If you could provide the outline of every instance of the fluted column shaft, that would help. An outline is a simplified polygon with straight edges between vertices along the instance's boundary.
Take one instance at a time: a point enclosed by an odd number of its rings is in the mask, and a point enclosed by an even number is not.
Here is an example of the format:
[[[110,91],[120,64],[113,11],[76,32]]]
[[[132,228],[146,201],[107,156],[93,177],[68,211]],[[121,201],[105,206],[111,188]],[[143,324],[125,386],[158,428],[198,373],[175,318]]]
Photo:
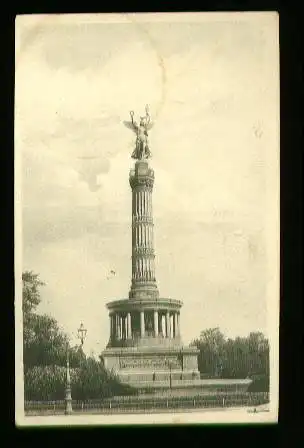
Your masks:
[[[157,337],[159,333],[158,322],[159,321],[158,312],[156,309],[154,312],[154,333],[155,337]]]
[[[152,205],[152,195],[154,180],[154,172],[149,166],[147,161],[138,161],[135,165],[135,169],[130,171],[130,183],[132,190],[132,284],[130,293],[130,297],[138,297],[141,295],[145,295],[154,297],[158,297],[158,293],[155,276],[155,262],[153,226]]]
[[[168,337],[169,339],[170,335],[170,315],[168,310],[166,313],[166,337]]]
[[[132,338],[132,332],[131,319],[131,315],[130,311],[127,315],[127,336],[128,338]]]
[[[154,252],[153,219],[151,214],[152,190],[151,188],[145,189],[141,187],[133,190],[133,204],[132,227],[132,279],[151,281],[155,280],[154,259]]]
[[[110,314],[110,335],[111,339],[115,338],[115,316],[112,314]]]
[[[120,338],[120,334],[119,321],[119,316],[117,312],[115,315],[115,322],[116,338],[118,339]]]
[[[145,333],[145,326],[144,313],[142,310],[140,313],[140,329],[141,337],[144,337]]]
[[[179,336],[178,329],[178,315],[175,311],[174,316],[174,337],[175,337]]]

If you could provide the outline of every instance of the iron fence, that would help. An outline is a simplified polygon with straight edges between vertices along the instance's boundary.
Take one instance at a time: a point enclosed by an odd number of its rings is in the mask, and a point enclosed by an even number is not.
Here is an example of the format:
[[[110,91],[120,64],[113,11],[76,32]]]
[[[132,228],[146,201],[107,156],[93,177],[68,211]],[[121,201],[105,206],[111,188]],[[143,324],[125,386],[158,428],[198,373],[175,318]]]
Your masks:
[[[163,410],[218,408],[241,407],[258,406],[269,402],[269,393],[262,393],[222,394],[187,397],[175,397],[171,396],[155,397],[116,397],[109,399],[100,399],[81,401],[72,400],[72,408],[75,413],[92,413],[96,412],[103,413],[107,413],[141,411],[146,412],[150,411]],[[49,415],[63,414],[65,409],[65,400],[59,401],[48,401],[42,402],[26,401],[24,407],[26,415],[32,415],[51,414]]]

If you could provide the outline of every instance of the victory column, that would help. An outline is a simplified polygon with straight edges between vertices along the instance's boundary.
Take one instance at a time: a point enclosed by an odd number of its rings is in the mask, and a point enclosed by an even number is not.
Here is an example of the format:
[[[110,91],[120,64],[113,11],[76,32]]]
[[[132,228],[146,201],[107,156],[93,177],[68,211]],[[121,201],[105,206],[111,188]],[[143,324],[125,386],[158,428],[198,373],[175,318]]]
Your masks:
[[[134,120],[134,112],[130,111],[131,121],[123,123],[136,134],[136,142],[132,157],[136,160],[134,168],[130,170],[129,180],[132,191],[132,275],[131,286],[128,299],[116,300],[107,304],[110,321],[110,338],[106,349],[102,354],[106,368],[115,371],[122,381],[142,387],[155,385],[158,381],[172,383],[172,381],[195,380],[200,378],[197,361],[198,349],[183,347],[181,342],[180,327],[180,310],[182,306],[182,301],[166,298],[162,298],[158,291],[155,272],[155,259],[153,230],[152,195],[154,180],[154,171],[149,165],[148,160],[151,156],[148,139],[148,132],[152,127],[148,107],[146,107],[146,115],[140,117],[139,124]]]

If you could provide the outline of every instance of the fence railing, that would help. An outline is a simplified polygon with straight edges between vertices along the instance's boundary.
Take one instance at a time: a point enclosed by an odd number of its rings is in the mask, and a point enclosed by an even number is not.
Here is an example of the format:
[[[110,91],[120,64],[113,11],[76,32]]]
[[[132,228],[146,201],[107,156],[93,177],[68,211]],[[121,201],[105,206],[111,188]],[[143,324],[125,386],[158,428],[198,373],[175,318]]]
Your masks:
[[[92,412],[109,413],[114,412],[149,411],[167,409],[180,409],[213,408],[224,407],[222,408],[235,407],[258,406],[269,402],[269,393],[261,393],[223,394],[187,397],[151,397],[147,398],[139,397],[117,397],[109,399],[100,399],[81,401],[72,400],[72,407],[74,412]],[[25,401],[25,413],[34,415],[46,412],[50,414],[63,413],[65,408],[65,401]]]

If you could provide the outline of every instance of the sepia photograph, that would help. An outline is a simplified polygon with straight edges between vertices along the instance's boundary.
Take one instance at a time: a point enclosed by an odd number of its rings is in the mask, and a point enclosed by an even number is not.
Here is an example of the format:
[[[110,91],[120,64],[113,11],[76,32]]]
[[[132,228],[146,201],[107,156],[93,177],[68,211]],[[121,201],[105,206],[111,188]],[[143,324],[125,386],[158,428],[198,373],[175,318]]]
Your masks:
[[[280,149],[279,15],[275,12],[171,13],[19,15],[15,23],[15,364],[15,421],[17,426],[159,424],[277,423],[279,405]]]

